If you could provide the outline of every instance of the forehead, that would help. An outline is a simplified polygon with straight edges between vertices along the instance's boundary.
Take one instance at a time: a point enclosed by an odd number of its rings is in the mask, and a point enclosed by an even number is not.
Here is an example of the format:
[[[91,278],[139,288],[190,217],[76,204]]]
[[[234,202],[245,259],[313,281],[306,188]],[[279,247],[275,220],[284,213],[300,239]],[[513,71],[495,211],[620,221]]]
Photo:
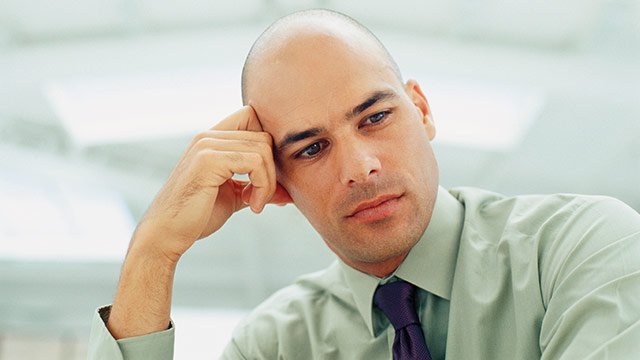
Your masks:
[[[332,119],[340,117],[374,91],[391,89],[399,93],[401,85],[395,74],[378,47],[357,34],[337,34],[331,31],[311,32],[299,33],[269,49],[255,65],[248,91],[248,103],[254,107],[265,130],[273,135],[276,140],[289,131],[313,127],[323,126]]]

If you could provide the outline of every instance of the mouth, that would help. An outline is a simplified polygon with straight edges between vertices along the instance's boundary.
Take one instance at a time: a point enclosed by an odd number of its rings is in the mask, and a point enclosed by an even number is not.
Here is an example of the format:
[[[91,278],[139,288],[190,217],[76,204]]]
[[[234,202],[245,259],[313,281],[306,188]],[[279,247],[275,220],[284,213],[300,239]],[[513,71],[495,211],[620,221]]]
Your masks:
[[[390,216],[396,211],[404,194],[390,194],[379,196],[371,200],[360,203],[346,218],[363,221],[376,221],[381,220]]]

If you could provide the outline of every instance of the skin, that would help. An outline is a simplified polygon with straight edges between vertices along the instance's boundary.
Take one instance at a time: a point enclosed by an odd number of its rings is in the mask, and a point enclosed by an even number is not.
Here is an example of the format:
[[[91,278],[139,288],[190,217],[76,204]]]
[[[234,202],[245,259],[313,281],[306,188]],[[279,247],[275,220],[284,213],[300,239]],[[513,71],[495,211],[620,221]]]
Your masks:
[[[385,59],[380,48],[369,38],[349,24],[329,19],[318,18],[287,24],[274,33],[252,64],[246,94],[248,104],[210,129],[196,136],[138,225],[131,242],[107,325],[115,339],[146,334],[166,329],[169,322],[173,280],[178,260],[194,243],[219,229],[233,213],[248,206],[259,213],[267,203],[283,204],[291,202],[303,213],[329,246],[344,262],[361,271],[381,277],[393,272],[420,238],[429,223],[437,192],[438,169],[430,144],[436,133],[427,101],[417,82],[410,80],[403,84]],[[281,146],[289,135],[316,128],[320,130],[312,136]],[[250,183],[232,180],[233,173],[249,173]],[[361,105],[376,92],[387,95]],[[364,205],[370,209],[357,212]]]
[[[296,206],[311,223],[331,249],[347,264],[361,271],[382,277],[395,270],[424,231],[429,221],[437,191],[438,179],[437,165],[430,144],[435,132],[427,101],[418,84],[412,80],[402,84],[373,43],[359,32],[318,21],[314,23],[293,24],[289,30],[295,37],[276,37],[254,67],[260,71],[247,88],[247,101],[256,111],[265,130],[273,136],[276,148],[278,180],[287,190]],[[402,194],[391,216],[373,222],[348,217],[359,204],[382,196]],[[377,91],[385,91],[393,96],[378,101],[356,116],[344,116]],[[286,134],[302,132],[313,128],[322,128],[322,132],[279,150]]]
[[[232,214],[248,206],[255,212],[260,212],[267,203],[283,204],[292,201],[286,191],[277,184],[272,152],[272,137],[262,129],[253,108],[246,106],[226,118],[213,128],[196,135],[164,185],[139,223],[133,236],[122,269],[120,279],[107,325],[112,335],[117,339],[141,335],[166,329],[169,323],[172,290],[175,271],[179,259],[196,241],[209,235],[221,227]],[[234,173],[248,173],[251,183],[231,179]]]

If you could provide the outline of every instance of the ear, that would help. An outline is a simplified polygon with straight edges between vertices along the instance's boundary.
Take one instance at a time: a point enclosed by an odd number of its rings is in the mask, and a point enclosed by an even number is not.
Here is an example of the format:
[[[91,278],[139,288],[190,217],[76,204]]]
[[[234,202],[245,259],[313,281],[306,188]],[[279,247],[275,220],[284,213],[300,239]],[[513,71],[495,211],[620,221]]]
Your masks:
[[[411,79],[406,82],[405,87],[405,91],[418,111],[427,132],[429,140],[433,140],[435,136],[436,132],[435,126],[428,102],[419,85],[416,80]]]

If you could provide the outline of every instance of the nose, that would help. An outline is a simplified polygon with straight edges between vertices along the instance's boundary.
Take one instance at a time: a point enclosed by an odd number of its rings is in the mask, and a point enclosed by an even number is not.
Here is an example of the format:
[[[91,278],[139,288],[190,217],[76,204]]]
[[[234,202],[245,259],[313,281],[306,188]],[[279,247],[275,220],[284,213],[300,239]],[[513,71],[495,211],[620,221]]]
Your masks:
[[[343,184],[350,186],[360,183],[364,183],[370,180],[373,176],[377,175],[381,168],[381,163],[372,144],[368,144],[364,142],[351,139],[351,140],[343,142],[337,152],[338,160],[340,167],[340,179]]]

